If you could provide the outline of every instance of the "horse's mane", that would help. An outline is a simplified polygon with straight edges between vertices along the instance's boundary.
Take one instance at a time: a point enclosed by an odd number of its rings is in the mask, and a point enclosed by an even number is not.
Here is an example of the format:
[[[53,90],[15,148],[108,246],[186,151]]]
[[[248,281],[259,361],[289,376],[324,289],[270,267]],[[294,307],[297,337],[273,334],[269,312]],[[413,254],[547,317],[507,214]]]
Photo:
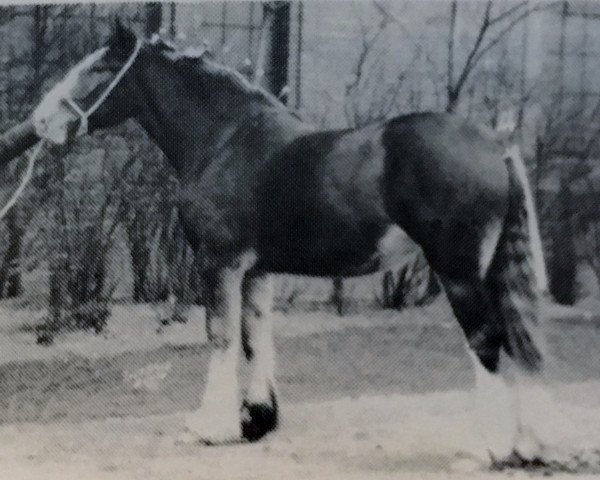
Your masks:
[[[236,70],[208,58],[210,55],[205,48],[189,48],[182,50],[177,49],[173,44],[161,40],[152,43],[153,46],[158,49],[159,54],[171,61],[177,67],[185,67],[186,72],[191,72],[201,77],[208,74],[214,78],[220,79],[226,82],[235,89],[248,96],[260,100],[269,105],[284,108],[297,117],[297,115],[285,105],[275,96],[261,87],[251,83],[249,80]]]

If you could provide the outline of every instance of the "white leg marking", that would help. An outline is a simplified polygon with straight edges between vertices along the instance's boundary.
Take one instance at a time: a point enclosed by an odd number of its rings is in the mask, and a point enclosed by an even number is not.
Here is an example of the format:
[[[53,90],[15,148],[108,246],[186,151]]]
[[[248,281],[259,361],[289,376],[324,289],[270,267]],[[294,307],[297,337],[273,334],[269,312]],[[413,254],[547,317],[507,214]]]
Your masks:
[[[481,242],[480,259],[480,278],[484,278],[487,273],[496,251],[497,246],[503,227],[503,223],[499,218],[489,224]]]
[[[516,173],[524,189],[526,206],[528,217],[528,223],[532,252],[535,273],[539,289],[543,292],[547,291],[548,287],[548,283],[543,251],[543,247],[540,235],[539,226],[535,205],[527,174],[526,168],[521,156],[520,150],[517,145],[507,148],[505,155],[512,159]]]
[[[216,309],[215,322],[221,322],[215,327],[220,327],[220,332],[213,331],[211,342],[216,346],[210,361],[207,381],[201,407],[186,418],[186,426],[192,434],[192,438],[184,438],[183,440],[200,440],[209,443],[224,443],[238,441],[241,437],[238,371],[239,355],[241,351],[241,285],[244,274],[253,264],[256,257],[252,255],[243,255],[236,269],[224,269],[219,280],[220,285],[219,304]]]
[[[517,433],[517,415],[515,393],[502,374],[492,374],[484,368],[475,354],[469,348],[475,370],[476,386],[476,395],[475,404],[477,425],[484,439],[486,445],[491,456],[497,460],[503,459],[510,455],[514,447]]]
[[[227,349],[215,351],[211,357],[205,391],[200,409],[186,416],[186,426],[193,435],[192,440],[199,440],[211,443],[225,443],[239,440],[241,436],[241,431],[239,413],[239,391],[237,375],[239,344],[231,344]]]
[[[251,280],[250,288],[244,311],[244,317],[248,334],[248,341],[253,353],[250,363],[250,378],[246,400],[251,404],[270,403],[270,390],[275,388],[275,356],[273,340],[272,310],[273,288],[272,278],[268,276]]]
[[[517,386],[519,429],[516,451],[524,458],[532,459],[537,457],[544,458],[550,448],[552,454],[557,453],[561,446],[574,432],[568,419],[544,384],[540,375],[534,375],[520,371],[515,366],[515,378]]]

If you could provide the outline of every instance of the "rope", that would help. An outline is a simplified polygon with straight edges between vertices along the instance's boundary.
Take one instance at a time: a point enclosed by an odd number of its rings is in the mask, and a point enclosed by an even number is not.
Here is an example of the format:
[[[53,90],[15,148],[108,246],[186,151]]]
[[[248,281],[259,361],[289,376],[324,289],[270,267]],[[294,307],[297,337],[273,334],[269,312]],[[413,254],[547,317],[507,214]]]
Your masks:
[[[37,143],[35,148],[29,156],[27,169],[18,188],[17,188],[8,202],[0,211],[0,219],[1,221],[18,200],[21,196],[28,183],[29,183],[32,177],[36,159],[39,155],[46,141],[42,140]]]
[[[87,133],[89,116],[97,110],[128,71],[136,59],[142,47],[142,42],[138,40],[136,44],[133,52],[103,93],[87,111],[83,111],[74,101],[71,97],[71,94],[63,98],[75,111],[80,117],[81,123],[78,131],[78,135]],[[32,178],[35,162],[45,144],[45,140],[43,139],[37,143],[35,148],[29,157],[27,169],[19,186],[5,206],[0,211],[0,220],[4,219],[9,210],[11,209],[21,196],[24,190]]]
[[[75,111],[80,117],[81,123],[77,135],[87,133],[89,116],[97,110],[128,71],[136,59],[142,47],[142,42],[138,40],[132,53],[127,61],[121,68],[117,74],[102,94],[88,110],[84,111],[75,103],[70,94],[63,98]],[[0,211],[0,219],[1,221],[18,200],[32,177],[36,160],[45,144],[45,140],[43,139],[37,143],[35,148],[29,157],[27,169],[19,186],[5,206]]]

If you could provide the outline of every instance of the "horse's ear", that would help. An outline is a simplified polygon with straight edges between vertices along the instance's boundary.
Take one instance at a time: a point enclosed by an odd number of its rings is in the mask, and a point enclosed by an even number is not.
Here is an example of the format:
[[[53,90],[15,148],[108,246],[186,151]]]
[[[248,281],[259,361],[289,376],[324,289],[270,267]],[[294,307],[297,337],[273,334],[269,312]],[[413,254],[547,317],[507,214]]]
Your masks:
[[[137,40],[136,35],[128,28],[124,26],[120,18],[116,17],[112,34],[109,40],[109,47],[117,49],[122,49],[127,51],[131,50],[134,46]]]

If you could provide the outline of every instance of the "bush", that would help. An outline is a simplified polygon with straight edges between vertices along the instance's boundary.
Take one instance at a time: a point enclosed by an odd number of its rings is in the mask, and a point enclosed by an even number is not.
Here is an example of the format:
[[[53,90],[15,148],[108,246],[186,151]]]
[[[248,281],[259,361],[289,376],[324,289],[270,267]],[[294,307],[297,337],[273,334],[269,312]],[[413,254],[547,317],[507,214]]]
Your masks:
[[[80,305],[65,313],[60,319],[53,316],[47,318],[45,322],[36,328],[36,340],[38,344],[48,345],[52,344],[55,336],[66,331],[87,330],[93,330],[96,334],[100,334],[104,329],[110,316],[110,309],[108,303],[104,302],[88,302],[88,303]]]

